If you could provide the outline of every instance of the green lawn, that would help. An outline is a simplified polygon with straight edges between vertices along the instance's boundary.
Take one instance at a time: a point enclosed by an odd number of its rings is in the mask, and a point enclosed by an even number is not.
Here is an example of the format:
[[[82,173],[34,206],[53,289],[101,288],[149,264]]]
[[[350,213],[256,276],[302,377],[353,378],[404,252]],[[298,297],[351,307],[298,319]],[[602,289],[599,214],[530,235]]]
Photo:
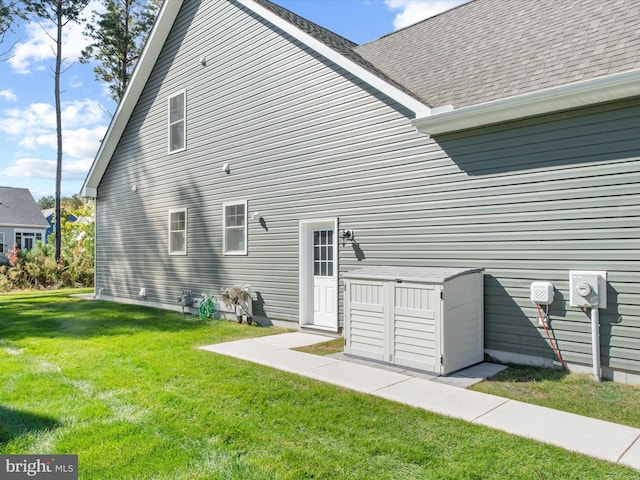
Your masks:
[[[470,389],[481,392],[599,419],[640,428],[640,386],[624,384],[608,381],[596,383],[590,375],[571,373],[562,370],[530,366],[510,365],[508,369],[482,383],[474,385]],[[344,339],[339,338],[296,350],[319,355],[327,355],[343,351]]]
[[[62,292],[40,292],[0,296],[0,453],[38,453],[79,454],[80,478],[88,480],[299,479],[560,479],[637,479],[639,472],[503,433],[209,352],[198,350],[196,346],[280,332],[276,330],[221,321],[207,321],[153,309],[74,299]]]

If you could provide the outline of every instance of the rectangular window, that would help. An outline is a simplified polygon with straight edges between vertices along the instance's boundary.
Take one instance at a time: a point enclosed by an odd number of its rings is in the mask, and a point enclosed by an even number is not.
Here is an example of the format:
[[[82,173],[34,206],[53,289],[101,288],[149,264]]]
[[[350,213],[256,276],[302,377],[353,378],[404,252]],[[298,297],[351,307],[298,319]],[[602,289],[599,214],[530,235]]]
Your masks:
[[[42,234],[33,232],[15,232],[15,242],[17,247],[21,250],[27,251],[32,249],[36,246],[36,242],[42,240]]]
[[[5,252],[5,236],[4,232],[0,232],[0,254],[4,254]]]
[[[313,258],[314,264],[314,276],[324,276],[333,277],[333,230],[317,230],[313,232],[313,242],[314,254]]]
[[[168,133],[169,141],[169,153],[181,151],[186,149],[186,92],[182,91],[169,97]]]
[[[168,251],[169,255],[187,255],[187,209],[177,209],[175,210],[170,210],[168,220]]]
[[[223,251],[225,255],[247,255],[247,201],[242,202],[228,203],[223,204]]]

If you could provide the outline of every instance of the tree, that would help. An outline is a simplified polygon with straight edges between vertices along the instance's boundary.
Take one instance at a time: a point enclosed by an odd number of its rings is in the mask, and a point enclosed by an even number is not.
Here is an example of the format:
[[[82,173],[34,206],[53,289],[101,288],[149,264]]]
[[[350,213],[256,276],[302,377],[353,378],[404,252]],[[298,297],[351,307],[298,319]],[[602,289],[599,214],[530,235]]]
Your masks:
[[[14,0],[0,0],[0,44],[3,43],[6,34],[12,29],[14,22],[18,19],[24,18],[24,14],[21,2]],[[0,51],[0,58],[6,55],[11,49],[11,46],[7,51]]]
[[[62,163],[62,130],[60,80],[62,63],[64,59],[62,55],[62,35],[64,27],[71,22],[76,22],[89,0],[25,0],[27,11],[38,18],[52,23],[56,27],[55,48],[54,88],[57,132],[57,158],[55,204],[55,218],[60,219]],[[57,221],[55,231],[55,261],[60,263],[61,255],[61,222]]]
[[[70,197],[63,197],[61,200],[62,207],[63,207],[67,210],[71,211],[79,209],[83,204],[82,199],[76,194],[74,194]]]
[[[93,11],[91,21],[86,23],[85,34],[94,41],[82,53],[80,61],[86,64],[93,59],[97,60],[99,64],[93,68],[97,80],[102,80],[108,83],[112,98],[118,103],[121,99],[129,82],[134,67],[141,53],[147,36],[152,27],[159,8],[159,0],[103,0],[105,9],[103,12]]]
[[[55,197],[53,196],[44,196],[46,197],[41,197],[37,202],[40,209],[43,210],[56,207],[55,206]]]

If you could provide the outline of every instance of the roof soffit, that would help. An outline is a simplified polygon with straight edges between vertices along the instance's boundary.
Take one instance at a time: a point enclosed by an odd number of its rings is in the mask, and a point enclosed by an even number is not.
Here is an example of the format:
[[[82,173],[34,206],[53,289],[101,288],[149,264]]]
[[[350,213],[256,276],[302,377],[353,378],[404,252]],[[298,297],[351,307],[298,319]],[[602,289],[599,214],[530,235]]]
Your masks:
[[[433,109],[435,114],[414,119],[412,123],[419,131],[432,136],[514,120],[607,102],[640,96],[640,70],[622,73],[561,86],[458,109],[442,109],[442,113],[435,113],[441,109]]]

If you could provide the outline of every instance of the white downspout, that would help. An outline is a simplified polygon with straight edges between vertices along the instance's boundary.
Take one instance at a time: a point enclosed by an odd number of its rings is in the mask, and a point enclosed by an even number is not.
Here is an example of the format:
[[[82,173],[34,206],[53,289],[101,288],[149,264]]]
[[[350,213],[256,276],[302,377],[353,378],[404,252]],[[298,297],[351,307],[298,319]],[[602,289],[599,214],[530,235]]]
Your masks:
[[[599,310],[597,306],[592,306],[591,309],[592,342],[593,371],[594,378],[597,382],[601,382],[601,372],[600,353],[599,314]]]

